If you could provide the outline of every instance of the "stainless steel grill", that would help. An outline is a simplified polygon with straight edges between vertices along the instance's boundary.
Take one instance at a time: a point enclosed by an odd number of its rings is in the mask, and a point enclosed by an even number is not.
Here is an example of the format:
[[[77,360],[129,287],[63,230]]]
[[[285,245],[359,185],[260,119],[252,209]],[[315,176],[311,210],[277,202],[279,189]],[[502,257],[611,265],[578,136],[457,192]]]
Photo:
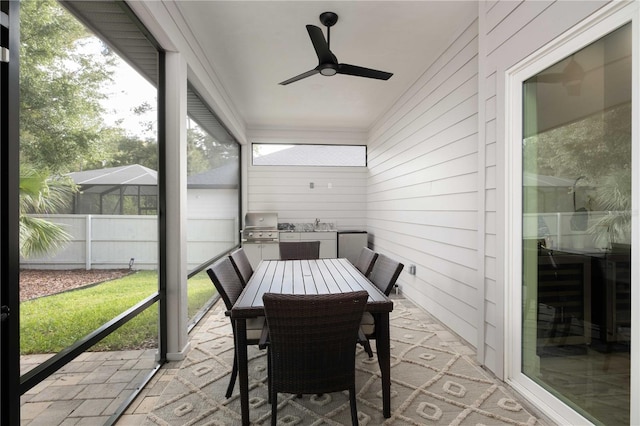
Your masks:
[[[255,213],[247,213],[245,216],[245,226],[242,232],[242,242],[251,243],[279,242],[278,221],[277,213],[263,212],[257,212]]]

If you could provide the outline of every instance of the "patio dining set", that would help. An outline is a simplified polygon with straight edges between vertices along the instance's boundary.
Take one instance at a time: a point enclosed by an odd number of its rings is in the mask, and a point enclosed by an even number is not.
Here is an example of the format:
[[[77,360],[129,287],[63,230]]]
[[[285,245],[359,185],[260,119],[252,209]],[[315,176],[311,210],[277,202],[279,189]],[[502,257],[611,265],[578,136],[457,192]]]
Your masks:
[[[382,387],[383,416],[388,419],[391,415],[389,314],[393,309],[393,303],[388,297],[405,265],[364,246],[358,259],[354,264],[343,258],[319,259],[317,244],[303,242],[280,242],[281,260],[263,260],[254,270],[241,247],[216,262],[207,272],[225,304],[226,314],[230,319],[235,342],[234,360],[229,384],[225,396],[231,398],[237,378],[239,382],[242,425],[250,425],[247,345],[255,345],[267,351],[268,397],[271,407],[271,425],[277,425],[278,392],[301,396],[305,394],[318,395],[347,390],[349,394],[352,424],[357,425],[355,366],[356,345],[361,344],[371,359],[373,354],[369,341],[375,340]]]

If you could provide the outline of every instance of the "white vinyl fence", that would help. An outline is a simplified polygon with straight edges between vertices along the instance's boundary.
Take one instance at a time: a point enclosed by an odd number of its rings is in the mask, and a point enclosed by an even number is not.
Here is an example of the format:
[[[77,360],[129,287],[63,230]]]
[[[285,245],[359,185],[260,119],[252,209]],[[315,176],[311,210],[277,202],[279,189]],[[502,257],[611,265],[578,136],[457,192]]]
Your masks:
[[[604,211],[586,211],[580,212],[532,213],[523,215],[523,239],[546,239],[547,248],[569,251],[579,250],[593,253],[611,249],[612,237],[611,233],[606,227],[598,226],[606,216],[624,216],[624,212]],[[617,241],[623,243],[630,244],[630,241]]]
[[[137,270],[153,270],[157,268],[158,256],[158,231],[157,216],[109,215],[73,215],[31,215],[62,225],[71,236],[71,241],[62,249],[53,255],[26,259],[21,258],[21,267],[27,269],[125,269],[131,267]],[[220,253],[229,250],[239,242],[239,228],[237,218],[209,218],[203,217],[187,219],[187,258],[189,271]]]

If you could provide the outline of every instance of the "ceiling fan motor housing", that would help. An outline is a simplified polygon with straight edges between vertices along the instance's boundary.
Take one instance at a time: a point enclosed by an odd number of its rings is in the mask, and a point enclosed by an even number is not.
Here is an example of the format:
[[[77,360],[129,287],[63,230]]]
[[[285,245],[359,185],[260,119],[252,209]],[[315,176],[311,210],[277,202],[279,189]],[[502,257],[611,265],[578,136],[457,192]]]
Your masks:
[[[321,23],[325,26],[330,27],[336,24],[338,20],[338,16],[336,13],[332,12],[325,12],[321,14],[320,14],[319,18]]]
[[[332,76],[336,74],[338,69],[338,65],[331,63],[325,63],[320,65],[319,66],[319,72],[324,76]]]

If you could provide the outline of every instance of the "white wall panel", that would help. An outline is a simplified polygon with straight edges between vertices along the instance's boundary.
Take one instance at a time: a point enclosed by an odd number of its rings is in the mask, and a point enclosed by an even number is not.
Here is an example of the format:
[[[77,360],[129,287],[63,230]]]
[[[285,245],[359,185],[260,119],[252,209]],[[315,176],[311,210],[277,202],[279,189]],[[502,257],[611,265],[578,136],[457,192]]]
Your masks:
[[[477,221],[475,212],[430,211],[426,212],[422,211],[400,211],[394,210],[392,211],[386,211],[368,212],[368,222],[369,226],[379,220],[389,223],[427,223],[433,226],[448,228],[456,227],[462,229],[475,229]]]
[[[498,25],[493,28],[487,28],[486,40],[487,46],[487,53],[489,56],[498,49],[510,43],[516,38],[518,38],[518,34],[521,30],[525,32],[527,26],[554,3],[552,1],[535,1],[525,5],[524,2],[515,5],[508,15],[501,20]],[[487,16],[487,22],[491,22],[494,15],[499,8],[491,11]],[[502,4],[516,3],[507,1]],[[510,8],[514,4],[508,4]]]
[[[485,188],[489,189],[492,188],[496,188],[496,167],[494,166],[488,166],[490,167],[486,167],[485,186]]]
[[[485,231],[487,235],[495,235],[497,231],[497,227],[496,212],[491,212],[487,211],[485,215]]]
[[[475,114],[477,107],[477,101],[474,96],[465,100],[446,115],[424,127],[410,136],[403,138],[403,148],[410,148],[415,155],[408,160],[405,155],[405,150],[395,149],[386,153],[386,159],[379,157],[370,161],[369,167],[373,178],[386,170],[415,158],[427,156],[431,157],[434,152],[454,142],[474,134],[477,130],[477,121]]]
[[[485,279],[485,292],[487,299],[495,300],[496,296],[497,297],[496,293],[498,290],[495,281],[493,281],[489,279]],[[490,302],[485,302],[488,303],[492,303]]]
[[[378,145],[382,146],[386,143],[392,145],[392,141],[398,139],[406,139],[424,128],[433,134],[438,131],[436,127],[427,126],[446,115],[454,108],[459,107],[461,99],[465,100],[473,97],[476,93],[477,84],[474,80],[477,69],[477,62],[472,58],[459,70],[462,75],[453,74],[450,78],[444,80],[441,85],[431,92],[423,93],[429,99],[422,105],[417,106],[408,111],[407,116],[402,117],[402,121],[390,128],[385,134],[380,136]],[[380,150],[371,153],[370,160],[375,163],[383,163],[388,152]],[[457,94],[453,100],[449,95],[453,92]],[[446,127],[446,123],[440,127]]]
[[[486,278],[493,281],[497,281],[496,258],[489,255],[485,253],[485,268]],[[494,319],[489,318],[488,321],[495,322]],[[494,300],[489,300],[492,303],[496,303],[493,301],[498,299],[493,299]],[[497,292],[493,294],[500,294]]]
[[[402,179],[391,183],[388,178],[394,175],[397,179],[406,178],[410,184],[424,180],[414,177],[410,173],[421,173],[426,175],[424,181],[430,181],[466,173],[469,169],[463,165],[455,167],[436,176],[436,170],[432,168],[463,157],[467,159],[461,161],[472,161],[469,155],[477,151],[476,133],[477,129],[477,120],[474,115],[458,122],[452,123],[452,127],[445,130],[424,141],[415,148],[406,148],[413,154],[408,157],[404,151],[401,161],[395,161],[395,167],[372,167],[371,171],[369,193],[376,191],[380,188],[402,186]]]
[[[438,318],[448,318],[447,327],[456,330],[457,334],[467,341],[472,341],[475,337],[475,325],[466,321],[464,318],[456,315],[457,312],[466,311],[468,308],[460,310],[453,306],[446,306],[445,299],[446,295],[439,291],[437,287],[429,286],[424,286],[424,283],[419,282],[413,287],[424,287],[425,291],[412,295],[411,299],[416,303],[424,308],[432,315]]]
[[[457,64],[452,65],[448,64],[452,59],[456,59],[460,51],[469,45],[475,45],[477,30],[473,26],[469,26],[461,32],[459,37],[452,41],[451,45],[443,49],[443,53],[424,73],[418,81],[406,92],[373,129],[369,142],[370,146],[379,144],[383,141],[391,138],[391,135],[411,121],[408,115],[415,106],[426,102],[426,106],[435,102],[439,98],[430,95],[432,90],[443,84],[442,82],[454,77],[451,71],[460,68],[466,61],[462,60]]]
[[[247,155],[247,211],[262,211],[277,212],[279,222],[312,222],[317,218],[324,222],[334,222],[339,229],[359,229],[366,230],[366,207],[367,167],[311,167],[255,166],[251,165],[251,155]],[[366,145],[366,134],[360,131],[341,129],[335,131],[288,129],[253,129],[248,132],[248,138],[250,143],[290,143]],[[312,181],[315,188],[310,188]]]
[[[487,167],[491,167],[496,166],[497,162],[496,152],[497,146],[498,145],[494,142],[490,143],[487,143],[485,147],[485,158],[486,162],[485,166]]]
[[[492,13],[487,13],[486,24],[486,28],[487,32],[493,31],[503,20],[505,20],[510,13],[519,6],[520,1],[495,1],[491,5],[487,4],[486,9]]]
[[[277,212],[280,222],[302,222],[313,221],[316,217],[325,222],[335,222],[338,229],[366,229],[365,213],[366,205],[366,168],[304,167],[277,167],[276,171],[270,166],[255,167],[250,166],[248,173],[247,211],[266,211]],[[310,182],[314,187],[310,189]]]
[[[487,256],[490,256],[495,257],[496,249],[496,236],[491,234],[487,234],[485,237],[485,252]]]
[[[477,279],[478,243],[478,216],[477,209],[478,191],[477,122],[478,100],[477,21],[464,28],[423,75],[378,124],[371,132],[368,146],[370,162],[367,207],[368,227],[375,250],[395,258],[407,265],[416,264],[416,276],[401,273],[399,281],[405,295],[422,306],[474,346],[477,339],[477,323],[478,285]]]
[[[496,112],[496,96],[492,96],[485,99],[485,109],[486,113],[485,118],[487,122],[488,122],[496,118],[495,116]]]

